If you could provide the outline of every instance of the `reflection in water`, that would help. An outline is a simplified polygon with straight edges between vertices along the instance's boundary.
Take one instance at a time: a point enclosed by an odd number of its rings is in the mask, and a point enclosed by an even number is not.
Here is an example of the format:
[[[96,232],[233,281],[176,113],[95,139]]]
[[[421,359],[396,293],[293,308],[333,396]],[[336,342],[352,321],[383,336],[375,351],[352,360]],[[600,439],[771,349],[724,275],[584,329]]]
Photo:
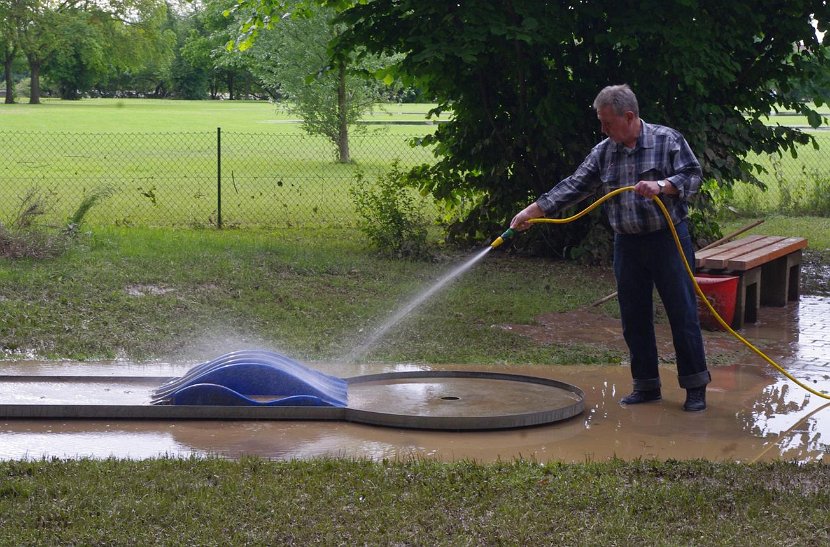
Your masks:
[[[104,458],[111,457],[135,459],[144,459],[158,457],[162,455],[175,456],[185,456],[193,454],[191,448],[177,443],[170,433],[161,431],[130,432],[118,429],[106,432],[96,430],[64,431],[62,427],[56,427],[40,431],[17,431],[9,428],[9,424],[5,424],[0,436],[0,459],[38,459],[55,457],[64,459],[85,458]]]
[[[804,462],[822,458],[830,449],[830,420],[826,420],[830,411],[825,412],[830,406],[830,401],[818,398],[792,385],[787,380],[779,380],[774,385],[766,387],[751,408],[738,413],[738,418],[747,430],[760,437],[767,439],[769,444],[777,447],[776,454],[783,459]]]

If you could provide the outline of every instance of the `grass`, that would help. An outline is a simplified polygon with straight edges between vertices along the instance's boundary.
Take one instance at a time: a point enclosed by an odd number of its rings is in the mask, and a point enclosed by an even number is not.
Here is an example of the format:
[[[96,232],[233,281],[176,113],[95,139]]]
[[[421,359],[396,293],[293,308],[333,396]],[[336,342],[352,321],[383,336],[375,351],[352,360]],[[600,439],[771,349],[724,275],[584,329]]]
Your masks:
[[[334,146],[324,138],[308,136],[273,105],[263,102],[134,100],[99,99],[76,101],[47,101],[42,105],[0,105],[0,133],[6,168],[0,178],[0,189],[6,198],[0,204],[0,219],[7,217],[22,197],[34,187],[55,197],[50,217],[55,222],[63,221],[71,208],[95,188],[106,187],[112,191],[106,208],[91,212],[89,222],[103,224],[206,226],[218,223],[220,184],[222,219],[228,225],[294,226],[324,223],[330,226],[354,222],[354,211],[347,194],[358,168],[370,176],[386,171],[395,159],[404,167],[434,161],[430,150],[410,147],[409,140],[434,132],[435,126],[422,124],[431,105],[382,105],[352,132],[350,143],[352,164],[336,163]],[[221,139],[217,134],[217,126],[222,128]]]
[[[792,237],[804,237],[808,239],[808,249],[820,252],[827,252],[830,248],[830,217],[787,217],[779,215],[775,216],[762,216],[764,222],[743,235],[770,235]],[[747,218],[729,218],[721,222],[721,228],[724,235],[733,232],[751,223],[753,219]]]
[[[367,240],[355,230],[218,230],[97,227],[62,257],[46,261],[0,261],[0,339],[6,354],[36,354],[44,357],[109,358],[120,356],[141,359],[171,355],[190,342],[223,339],[230,345],[248,338],[308,361],[341,357],[404,302],[433,283],[446,270],[472,255],[460,250],[442,249],[438,263],[401,261],[380,258],[367,251]],[[608,271],[587,272],[575,264],[513,259],[494,252],[398,328],[369,357],[376,360],[468,363],[618,361],[620,357],[582,348],[544,347],[493,327],[502,323],[529,322],[542,311],[572,309],[611,292],[613,282]],[[598,282],[587,284],[580,282],[587,274]]]
[[[218,126],[227,131],[290,134],[302,134],[302,130],[295,117],[287,115],[283,109],[267,101],[197,101],[150,99],[85,99],[77,101],[65,101],[57,99],[44,99],[40,105],[21,103],[12,105],[0,104],[0,125],[6,131],[131,133],[192,132],[215,131]],[[377,107],[363,118],[365,123],[377,126],[393,121],[426,122],[426,114],[435,104],[384,104]],[[420,126],[400,126],[392,125],[387,128],[392,132],[402,131],[409,133]],[[431,131],[431,125],[421,125],[423,131]]]
[[[377,462],[321,459],[307,462],[270,462],[258,459],[236,461],[163,459],[154,461],[53,461],[0,463],[0,541],[4,544],[226,545],[249,544],[482,545],[668,544],[673,545],[821,545],[830,541],[828,525],[830,474],[826,465],[794,465],[783,463],[749,465],[690,462],[615,461],[569,465],[523,461],[481,465],[469,461],[446,464],[431,461]]]
[[[693,461],[586,462],[574,465],[520,461],[483,465],[472,462],[320,460],[276,462],[247,458],[236,461],[201,459],[34,461],[0,462],[0,545],[57,544],[272,544],[295,543],[352,544],[827,544],[830,476],[826,465],[780,463],[747,465]],[[221,230],[110,226],[98,224],[82,233],[66,254],[47,260],[0,260],[0,343],[7,357],[169,359],[263,345],[305,360],[332,360],[346,353],[386,316],[473,252],[441,248],[438,262],[404,262],[379,258],[366,251],[364,238],[355,230],[326,228]],[[396,329],[367,358],[371,361],[493,364],[619,362],[624,356],[578,345],[549,346],[506,332],[498,324],[530,322],[542,312],[573,310],[613,291],[610,270],[492,253]],[[809,236],[812,249],[830,249],[830,228],[823,219],[773,218],[754,232]],[[84,102],[69,104],[61,119],[74,129],[113,113],[81,114]],[[169,124],[188,118],[210,132],[217,119],[169,109]],[[10,117],[38,116],[48,109],[0,106],[4,130]],[[261,117],[261,105],[233,104],[238,116]],[[110,132],[148,126],[149,115],[138,125],[108,121]],[[93,104],[97,108],[128,109],[132,106]],[[180,199],[162,195],[167,206]],[[612,314],[613,301],[602,309]]]

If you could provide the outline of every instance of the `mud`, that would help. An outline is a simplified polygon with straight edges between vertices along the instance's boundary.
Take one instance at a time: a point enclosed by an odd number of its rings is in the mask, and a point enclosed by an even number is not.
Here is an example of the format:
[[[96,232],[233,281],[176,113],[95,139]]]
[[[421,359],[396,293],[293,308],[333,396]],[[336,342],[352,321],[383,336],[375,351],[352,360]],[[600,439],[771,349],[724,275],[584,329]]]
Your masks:
[[[524,458],[546,461],[576,462],[614,458],[703,459],[747,462],[783,459],[790,461],[830,461],[830,404],[791,383],[724,332],[704,332],[714,378],[708,393],[709,408],[703,413],[686,413],[681,410],[685,392],[676,385],[668,327],[657,325],[662,361],[663,401],[623,408],[617,401],[631,390],[629,372],[626,365],[503,367],[420,366],[408,364],[385,366],[308,363],[317,369],[343,377],[410,370],[478,370],[539,376],[573,384],[585,390],[585,412],[575,418],[551,425],[504,431],[460,433],[408,430],[335,422],[225,422],[179,421],[168,422],[0,420],[0,459],[55,457],[144,458],[165,455],[215,455],[231,458],[252,455],[277,459],[310,458],[328,456],[380,459],[431,458],[448,461],[464,459],[486,462]],[[784,308],[762,308],[757,324],[748,325],[740,332],[797,377],[819,390],[830,390],[830,298],[810,294]],[[175,376],[183,374],[191,364],[151,363],[0,363],[0,374],[35,375],[77,374],[104,378],[81,395],[69,393],[58,384],[32,398],[41,403],[59,399],[84,400],[103,392],[106,400],[130,403],[142,399],[142,380],[107,383],[106,376]],[[586,310],[541,316],[533,326],[502,326],[542,342],[595,344],[625,351],[617,320]],[[0,394],[0,401],[23,396],[20,388],[7,387]]]

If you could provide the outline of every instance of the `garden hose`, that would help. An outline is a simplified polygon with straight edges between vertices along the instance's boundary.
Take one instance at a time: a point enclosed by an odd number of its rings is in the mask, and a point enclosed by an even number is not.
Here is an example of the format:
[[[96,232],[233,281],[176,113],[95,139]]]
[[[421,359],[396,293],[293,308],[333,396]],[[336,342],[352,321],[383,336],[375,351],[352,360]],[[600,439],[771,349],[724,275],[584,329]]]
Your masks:
[[[821,398],[830,400],[830,395],[812,388],[794,377],[782,367],[734,330],[718,313],[706,297],[696,280],[692,269],[687,260],[677,233],[668,211],[662,201],[655,195],[650,198],[658,205],[666,219],[687,272],[694,286],[696,293],[705,304],[721,326],[728,332],[787,378],[803,389]],[[589,213],[604,202],[624,192],[634,190],[634,186],[625,186],[612,191],[605,195],[585,209],[570,217],[560,219],[548,218],[540,218],[530,219],[528,223],[545,223],[562,224],[574,221]],[[515,230],[509,229],[490,245],[495,248],[515,234]]]

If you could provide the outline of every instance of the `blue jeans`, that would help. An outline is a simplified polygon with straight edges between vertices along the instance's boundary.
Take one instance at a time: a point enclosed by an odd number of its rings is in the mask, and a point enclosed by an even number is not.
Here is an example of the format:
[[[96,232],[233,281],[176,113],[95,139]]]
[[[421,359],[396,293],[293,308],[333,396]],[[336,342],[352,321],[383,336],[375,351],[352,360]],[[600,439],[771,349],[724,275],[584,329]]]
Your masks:
[[[706,362],[694,288],[679,254],[670,230],[665,230],[639,235],[615,234],[614,265],[624,337],[630,351],[631,371],[635,390],[651,390],[660,388],[658,359],[653,319],[653,289],[656,287],[669,319],[675,351],[679,385],[686,389],[704,386],[711,381]],[[689,264],[694,268],[694,251],[686,222],[682,221],[675,226]]]

